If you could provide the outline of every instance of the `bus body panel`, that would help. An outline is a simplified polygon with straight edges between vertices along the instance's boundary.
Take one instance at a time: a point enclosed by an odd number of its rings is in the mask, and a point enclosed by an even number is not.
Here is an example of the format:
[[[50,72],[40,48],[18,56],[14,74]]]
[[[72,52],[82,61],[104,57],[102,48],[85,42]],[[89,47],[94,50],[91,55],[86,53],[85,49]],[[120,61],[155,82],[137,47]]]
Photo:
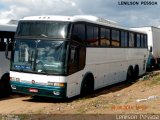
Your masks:
[[[148,54],[148,53],[147,49],[137,49],[139,50],[132,48],[128,49],[124,48],[96,48],[98,49],[92,48],[87,48],[87,50],[86,55],[87,53],[86,60],[86,65],[84,69],[71,75],[67,76],[66,80],[67,82],[67,95],[68,97],[72,97],[76,95],[79,95],[81,91],[81,85],[82,81],[84,78],[85,74],[90,73],[92,73],[94,76],[94,88],[95,90],[103,87],[117,83],[123,81],[125,81],[127,76],[127,71],[130,65],[134,68],[136,64],[137,65],[139,66],[139,76],[144,74],[146,70],[146,65]]]
[[[124,48],[100,48],[96,49],[92,48],[87,48],[87,50],[86,65],[84,69],[71,75],[64,77],[66,76],[54,76],[25,73],[22,73],[11,71],[10,74],[11,77],[16,78],[18,77],[22,83],[30,84],[28,88],[35,88],[34,84],[38,83],[39,84],[46,85],[49,83],[47,82],[52,82],[56,83],[57,82],[61,83],[65,83],[67,84],[66,93],[66,97],[69,98],[80,94],[81,88],[81,84],[84,77],[87,72],[91,72],[94,76],[94,82],[95,80],[94,89],[96,89],[101,88],[110,85],[126,80],[127,70],[130,65],[134,67],[134,66],[138,64],[139,68],[139,75],[143,75],[145,72],[144,62],[146,62],[147,56],[147,50],[145,49],[141,49],[137,50],[133,48],[129,49]],[[11,82],[11,84],[16,86],[19,85],[14,82]],[[45,95],[51,97],[57,97],[55,96]],[[33,79],[35,83],[32,83]],[[52,91],[56,89],[52,88]],[[103,54],[103,52],[105,53],[107,54]],[[98,58],[98,62],[96,62],[97,60]],[[98,57],[95,56],[98,55]]]
[[[9,66],[10,68],[9,64],[10,66],[10,61],[7,59],[5,59],[5,53],[0,51],[0,76],[1,74],[0,79],[5,73],[9,72]]]
[[[91,48],[87,48],[86,65],[84,72],[85,71],[90,71],[93,73],[95,81],[95,89],[96,89],[109,85],[120,82],[126,80],[127,71],[130,65],[134,67],[133,68],[138,64],[139,68],[139,75],[143,75],[145,73],[146,69],[146,62],[148,55],[148,53],[146,49],[137,49],[139,50],[132,48],[129,49],[125,48],[96,48],[98,49]]]
[[[146,63],[148,55],[148,53],[146,49],[141,49],[137,50],[133,48],[129,49],[117,48],[96,48],[98,49],[91,48],[87,48],[87,50],[86,55],[87,53],[86,60],[86,65],[84,69],[71,75],[67,77],[67,81],[73,84],[72,88],[76,95],[80,94],[81,86],[82,81],[84,76],[88,73],[92,73],[94,78],[95,83],[94,84],[94,89],[97,89],[123,81],[125,81],[127,76],[127,71],[130,65],[134,67],[137,65],[139,66],[139,76],[144,74],[146,70]],[[111,56],[109,58],[109,55],[113,55]]]
[[[66,97],[66,86],[62,87],[64,88],[58,87],[54,87],[53,85],[49,85],[49,84],[56,83],[65,83],[66,85],[66,78],[63,76],[55,76],[45,75],[25,73],[20,72],[10,71],[11,87],[12,87],[14,92],[18,92],[22,93],[20,92],[27,94],[37,95],[42,94],[43,96],[52,97],[52,96],[56,98],[56,96],[54,96],[53,92],[56,91],[61,91],[63,88],[63,97]],[[34,90],[33,93],[29,91],[31,89],[35,89],[39,91],[42,91],[40,92],[34,93]],[[46,91],[46,92],[42,92],[45,91]],[[15,88],[16,86],[16,90]],[[48,94],[47,92],[48,91]]]
[[[12,71],[10,71],[10,75],[11,79],[19,79],[19,81],[14,80],[16,81],[11,80],[11,86],[12,86],[14,92],[18,92],[28,94],[35,95],[28,91],[30,88],[34,88],[38,89],[41,87],[39,86],[35,86],[35,84],[38,84],[43,86],[47,86],[48,84],[48,82],[61,83],[66,83],[67,85],[66,91],[63,92],[66,92],[66,95],[62,97],[66,97],[69,98],[77,95],[80,94],[80,90],[82,78],[84,72],[80,71],[76,73],[66,77],[62,76],[53,76],[34,74],[27,73],[23,73]],[[41,93],[42,96],[52,97],[56,98],[57,97],[49,94],[44,95]],[[53,88],[55,87],[51,88],[52,92],[53,90],[57,90],[60,88]],[[18,89],[18,86],[21,86],[21,89]],[[42,89],[47,91],[47,89],[44,88]],[[27,87],[25,90],[24,88],[27,86]],[[19,83],[23,83],[24,84],[19,84]],[[34,79],[34,83],[32,83],[33,81]],[[16,89],[13,88],[14,87],[16,87]],[[39,95],[38,93],[37,95]]]

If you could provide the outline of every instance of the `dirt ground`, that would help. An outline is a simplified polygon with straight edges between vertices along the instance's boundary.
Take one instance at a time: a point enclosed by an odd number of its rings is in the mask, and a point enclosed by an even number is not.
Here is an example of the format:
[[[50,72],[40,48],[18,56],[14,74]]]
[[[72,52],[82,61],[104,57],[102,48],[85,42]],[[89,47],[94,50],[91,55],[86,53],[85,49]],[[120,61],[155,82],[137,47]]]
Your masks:
[[[27,96],[19,94],[13,94],[6,98],[1,98],[0,101],[0,114],[4,115],[5,114],[160,114],[160,72],[158,71],[159,72],[150,73],[144,76],[143,76],[136,81],[131,83],[127,83],[125,82],[104,88],[96,91],[93,94],[83,98],[77,97],[71,99],[60,101],[49,98],[45,98],[41,97],[36,99],[29,96]]]

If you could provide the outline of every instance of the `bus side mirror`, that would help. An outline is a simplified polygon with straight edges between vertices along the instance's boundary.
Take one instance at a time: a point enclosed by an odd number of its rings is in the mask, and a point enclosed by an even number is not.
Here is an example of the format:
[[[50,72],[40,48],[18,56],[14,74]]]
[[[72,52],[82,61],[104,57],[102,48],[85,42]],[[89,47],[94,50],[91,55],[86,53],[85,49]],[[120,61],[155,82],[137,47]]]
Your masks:
[[[150,46],[149,51],[150,52],[152,52],[152,46]]]

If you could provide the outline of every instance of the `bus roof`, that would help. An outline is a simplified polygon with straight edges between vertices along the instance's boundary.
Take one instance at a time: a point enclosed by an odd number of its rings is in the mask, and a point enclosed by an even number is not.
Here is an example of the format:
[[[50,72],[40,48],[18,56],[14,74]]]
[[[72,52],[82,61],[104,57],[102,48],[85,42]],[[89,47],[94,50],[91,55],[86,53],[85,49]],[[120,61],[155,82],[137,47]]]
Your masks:
[[[0,31],[6,31],[11,32],[15,32],[18,24],[18,20],[2,19],[0,19]]]
[[[130,29],[131,28],[126,28],[118,25],[118,23],[114,21],[98,17],[90,15],[81,15],[69,16],[65,16],[49,15],[45,15],[41,16],[33,16],[25,17],[19,21],[33,20],[40,21],[61,21],[76,22],[84,22],[82,21],[92,23],[100,25],[108,26],[121,29],[132,31],[137,32],[139,32],[146,33],[141,31]]]
[[[15,32],[17,27],[17,25],[9,24],[0,24],[0,31],[6,31]]]
[[[63,21],[74,22],[83,21],[95,23],[99,24],[110,25],[118,26],[118,24],[116,22],[109,20],[97,17],[90,15],[83,15],[67,16],[55,16],[51,15],[53,16],[49,15],[51,16],[33,16],[25,17],[22,19],[20,20],[39,20],[43,21],[41,20],[48,21]]]

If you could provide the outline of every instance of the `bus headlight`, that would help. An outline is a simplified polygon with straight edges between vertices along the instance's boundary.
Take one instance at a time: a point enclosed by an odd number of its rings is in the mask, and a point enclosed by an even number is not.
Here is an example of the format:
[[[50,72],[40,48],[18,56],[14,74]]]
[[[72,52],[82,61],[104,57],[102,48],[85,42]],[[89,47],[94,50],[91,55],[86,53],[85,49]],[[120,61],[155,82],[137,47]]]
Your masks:
[[[54,86],[63,87],[66,85],[63,83],[54,83]]]
[[[48,86],[54,86],[54,83],[52,82],[48,82]]]
[[[12,89],[16,89],[16,86],[12,85],[11,86]]]
[[[12,77],[10,77],[10,81],[16,81],[16,78]]]
[[[60,92],[58,91],[53,91],[53,94],[56,95],[60,95]]]
[[[20,78],[10,77],[10,81],[15,81],[20,82]]]
[[[52,82],[48,82],[48,86],[49,86],[62,87],[66,86],[65,85],[64,83]]]
[[[20,82],[20,78],[16,78],[16,81],[19,82]]]

